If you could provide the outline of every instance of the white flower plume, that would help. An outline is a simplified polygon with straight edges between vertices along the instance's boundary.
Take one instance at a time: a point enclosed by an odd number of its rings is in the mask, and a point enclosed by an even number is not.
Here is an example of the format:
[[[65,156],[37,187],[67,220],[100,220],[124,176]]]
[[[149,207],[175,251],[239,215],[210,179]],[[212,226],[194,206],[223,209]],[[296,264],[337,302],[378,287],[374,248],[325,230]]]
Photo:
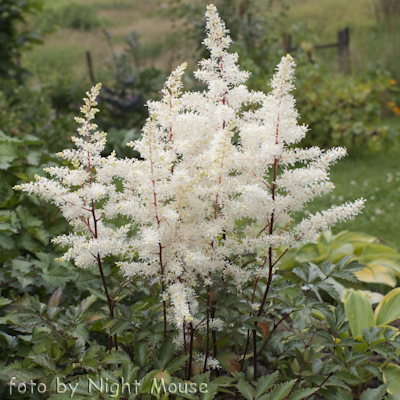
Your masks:
[[[178,330],[183,329],[182,322],[201,321],[203,317],[196,314],[197,304],[192,288],[200,285],[211,286],[216,273],[234,281],[239,290],[247,282],[270,278],[279,259],[277,249],[283,246],[288,249],[303,241],[312,241],[321,230],[327,229],[337,222],[358,214],[363,207],[363,199],[312,215],[295,225],[293,216],[309,202],[335,188],[329,179],[329,167],[347,153],[341,148],[324,151],[315,146],[308,149],[293,148],[306,134],[308,128],[297,123],[299,115],[292,95],[295,63],[290,55],[283,57],[271,82],[272,91],[267,95],[260,92],[250,92],[245,84],[250,72],[240,70],[237,64],[238,55],[227,52],[231,41],[214,5],[207,6],[207,37],[204,41],[211,54],[209,59],[200,61],[196,77],[207,85],[205,92],[182,92],[182,77],[187,64],[180,65],[169,77],[162,91],[162,100],[148,103],[149,117],[142,131],[142,138],[130,143],[142,156],[136,160],[117,160],[114,155],[106,158],[100,156],[105,144],[105,133],[93,132],[97,127],[90,122],[97,110],[95,100],[99,87],[92,88],[82,110],[86,117],[77,119],[82,125],[74,141],[77,149],[62,151],[61,156],[70,161],[75,168],[53,167],[46,170],[53,179],[38,178],[36,182],[22,185],[17,188],[45,197],[58,206],[76,230],[74,234],[57,238],[58,242],[70,247],[63,259],[73,259],[78,266],[89,266],[97,258],[112,254],[121,258],[117,262],[127,277],[140,276],[161,282],[165,300],[171,304],[172,320]],[[135,237],[127,238],[129,226],[111,230],[100,222],[103,217],[112,218],[119,215],[127,217],[137,228]],[[252,309],[258,312],[262,306],[259,298],[254,298]],[[256,254],[251,264],[243,262],[251,254]],[[122,190],[117,190],[115,178],[122,182]]]

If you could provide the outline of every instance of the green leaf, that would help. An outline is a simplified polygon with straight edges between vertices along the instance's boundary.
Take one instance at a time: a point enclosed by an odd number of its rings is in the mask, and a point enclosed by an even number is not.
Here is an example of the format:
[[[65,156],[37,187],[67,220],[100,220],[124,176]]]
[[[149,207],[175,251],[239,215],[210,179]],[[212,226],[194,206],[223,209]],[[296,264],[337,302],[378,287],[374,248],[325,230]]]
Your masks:
[[[391,379],[391,380],[388,386],[388,392],[393,395],[400,395],[400,368],[397,364],[389,363],[387,367],[383,370],[383,375],[384,381],[385,383]]]
[[[26,357],[32,360],[37,364],[51,371],[55,372],[56,370],[56,366],[54,363],[47,355],[46,355],[41,354],[37,355]]]
[[[355,337],[362,334],[363,329],[376,326],[376,325],[372,309],[369,301],[365,295],[358,291],[350,290],[347,296],[346,301],[344,306],[347,319],[348,319],[353,337]]]
[[[11,143],[2,143],[0,147],[0,169],[5,170],[6,170],[10,167],[12,162],[17,158],[18,158],[18,154],[17,149],[15,144]]]
[[[118,320],[116,319],[117,322],[114,324],[110,332],[111,335],[120,334],[126,330],[132,324],[128,321],[122,320]],[[156,368],[158,368],[157,366]]]
[[[32,150],[30,150],[26,156],[26,159],[29,165],[33,165],[35,166],[39,165],[41,159],[42,151]]]
[[[267,390],[271,388],[271,387],[275,382],[279,374],[278,370],[272,374],[265,376],[262,377],[258,380],[256,388],[256,399],[260,397],[262,394],[266,393]]]
[[[105,302],[107,302],[107,298],[104,292],[92,288],[88,288],[89,292],[93,294],[95,297]]]
[[[285,382],[275,387],[273,391],[270,394],[270,399],[273,400],[282,400],[287,396],[294,385],[295,385],[296,381],[294,378],[293,380]]]
[[[29,211],[29,210],[24,207],[20,206],[16,207],[16,211],[20,219],[21,223],[24,228],[28,230],[29,228],[38,227],[42,226],[43,222],[40,218],[33,216]]]
[[[15,245],[15,243],[12,237],[5,234],[0,234],[0,245],[3,249],[7,250],[11,250],[14,249]],[[2,225],[1,223],[0,225]]]
[[[377,325],[386,325],[398,318],[400,318],[400,288],[396,288],[389,292],[382,300],[379,304],[375,311],[375,319]]]
[[[380,265],[376,263],[371,263],[363,269],[355,273],[359,281],[367,283],[381,283],[392,287],[396,287],[396,279],[393,271],[391,268]]]
[[[289,397],[289,400],[301,400],[317,392],[318,390],[318,388],[305,388],[307,389],[302,389],[295,392]]]
[[[358,384],[363,382],[365,381],[353,375],[346,371],[340,371],[336,373],[335,372],[335,377],[349,384],[356,385],[354,384]]]
[[[45,281],[51,285],[56,286],[63,286],[69,281],[72,279],[72,275],[70,271],[68,271],[65,267],[58,265],[51,265],[48,269],[48,270],[43,273],[42,276]]]
[[[130,363],[132,362],[129,356],[126,352],[121,349],[117,350],[112,350],[110,354],[106,356],[103,360],[104,363],[109,364],[119,364]]]
[[[0,296],[0,307],[8,304],[12,303],[12,300],[9,299],[4,297]]]
[[[368,389],[363,392],[360,398],[360,400],[382,400],[386,394],[387,392],[388,384],[384,384],[375,389]]]
[[[338,387],[336,396],[333,398],[336,400],[352,400],[353,398],[348,392]]]
[[[138,342],[136,339],[134,342],[134,354],[137,361],[138,361],[139,365],[143,366],[147,363],[148,359],[148,350],[145,342]]]
[[[6,342],[8,347],[15,350],[18,345],[18,339],[14,336],[12,336],[4,332],[0,331],[0,337],[2,337],[4,338]]]
[[[247,400],[253,400],[254,398],[254,388],[248,383],[242,379],[241,379],[237,385],[237,387],[241,393],[246,399]]]
[[[180,358],[170,361],[165,368],[169,373],[175,372],[175,371],[179,370],[181,366],[185,364],[185,362],[189,359],[189,355],[185,355],[187,356],[181,356]]]
[[[63,292],[61,287],[60,287],[54,291],[48,302],[48,307],[58,307],[60,303],[62,296]]]
[[[168,336],[163,342],[159,350],[158,355],[154,354],[153,355],[153,360],[155,368],[164,370],[166,366],[173,356],[175,352],[175,346],[172,341],[172,337]]]
[[[87,310],[97,299],[97,297],[93,295],[91,295],[82,300],[78,307],[83,312]]]

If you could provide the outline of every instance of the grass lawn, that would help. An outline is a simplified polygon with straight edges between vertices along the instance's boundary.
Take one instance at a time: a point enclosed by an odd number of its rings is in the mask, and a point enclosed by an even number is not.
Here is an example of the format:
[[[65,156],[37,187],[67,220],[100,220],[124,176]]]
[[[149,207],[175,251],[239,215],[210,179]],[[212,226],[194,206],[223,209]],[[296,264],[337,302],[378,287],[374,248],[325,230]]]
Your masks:
[[[335,204],[339,205],[347,201],[351,201],[361,197],[367,200],[363,213],[352,220],[336,225],[333,230],[336,233],[342,230],[347,229],[354,231],[361,231],[377,237],[381,242],[400,249],[400,147],[387,151],[373,154],[354,151],[350,152],[346,158],[341,160],[331,168],[331,179],[337,188],[332,192],[310,203],[305,213],[311,213],[328,208]],[[400,130],[400,116],[398,124]]]

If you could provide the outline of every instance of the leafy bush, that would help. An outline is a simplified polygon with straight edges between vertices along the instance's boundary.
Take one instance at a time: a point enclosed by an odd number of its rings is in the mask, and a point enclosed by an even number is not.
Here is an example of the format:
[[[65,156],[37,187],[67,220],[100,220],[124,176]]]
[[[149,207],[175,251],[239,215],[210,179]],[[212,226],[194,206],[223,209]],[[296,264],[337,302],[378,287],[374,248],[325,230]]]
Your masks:
[[[336,235],[329,231],[322,233],[316,243],[309,243],[299,248],[288,251],[281,263],[280,268],[286,270],[290,270],[305,263],[312,263],[317,265],[321,265],[325,263],[336,263],[344,257],[349,257],[357,260],[366,267],[356,273],[357,278],[372,289],[380,287],[379,285],[385,285],[391,287],[396,287],[400,277],[400,254],[390,247],[377,243],[375,237],[362,233],[343,231]],[[334,284],[341,297],[344,296],[345,287],[337,282],[330,282]],[[374,303],[378,303],[383,297],[378,293],[370,293],[369,294]]]
[[[17,28],[17,24],[25,21],[25,14],[32,14],[42,9],[43,2],[39,0],[28,0],[24,1],[12,0],[2,0],[0,8],[0,77],[5,81],[10,78],[14,78],[21,81],[24,75],[27,71],[20,66],[18,61],[21,55],[21,50],[34,43],[42,43],[38,35],[32,30],[21,30]]]
[[[69,307],[61,305],[63,289],[57,288],[45,302],[38,296],[25,296],[13,302],[3,296],[0,303],[9,306],[0,321],[8,326],[1,336],[5,361],[0,376],[6,399],[25,394],[29,385],[35,397],[49,396],[56,400],[77,394],[81,398],[158,398],[295,400],[316,398],[321,395],[329,400],[359,396],[361,400],[382,399],[389,389],[395,395],[397,389],[388,382],[376,388],[366,388],[373,376],[382,381],[381,369],[391,360],[399,362],[400,341],[397,329],[371,326],[355,334],[340,304],[340,297],[329,279],[356,282],[355,273],[365,267],[347,259],[319,266],[306,265],[284,272],[278,264],[289,250],[301,242],[314,241],[321,230],[358,213],[363,206],[362,200],[330,209],[293,224],[292,216],[308,202],[332,189],[327,169],[346,152],[341,147],[325,152],[316,147],[308,149],[292,148],[306,134],[306,126],[299,126],[292,96],[293,59],[289,56],[283,58],[271,83],[272,93],[249,92],[244,84],[249,74],[237,68],[237,55],[227,53],[230,40],[214,6],[209,6],[206,13],[208,34],[206,42],[212,58],[202,61],[196,76],[209,86],[205,92],[181,93],[181,79],[186,65],[179,66],[167,80],[161,101],[148,103],[150,113],[141,138],[130,144],[141,155],[137,160],[100,157],[107,137],[90,121],[95,117],[100,84],[91,89],[81,110],[86,118],[75,118],[81,126],[73,140],[77,148],[59,152],[66,165],[46,167],[52,179],[37,176],[36,181],[15,187],[52,201],[62,212],[75,231],[57,237],[54,242],[68,248],[60,260],[71,260],[85,272],[97,268],[103,288],[94,288],[84,281],[91,295],[82,300],[83,287]],[[324,292],[334,300],[327,303],[320,300],[319,292]],[[394,377],[396,367],[389,365],[387,374]]]
[[[317,144],[325,148],[335,145],[344,145],[348,147],[359,146],[367,146],[374,151],[383,141],[393,145],[394,133],[382,124],[382,116],[385,110],[391,86],[389,77],[385,72],[364,74],[356,78],[349,76],[333,76],[315,63],[314,65],[305,65],[297,70],[297,85],[298,89],[297,104],[302,113],[302,119],[311,126],[311,134],[307,136],[305,145]]]

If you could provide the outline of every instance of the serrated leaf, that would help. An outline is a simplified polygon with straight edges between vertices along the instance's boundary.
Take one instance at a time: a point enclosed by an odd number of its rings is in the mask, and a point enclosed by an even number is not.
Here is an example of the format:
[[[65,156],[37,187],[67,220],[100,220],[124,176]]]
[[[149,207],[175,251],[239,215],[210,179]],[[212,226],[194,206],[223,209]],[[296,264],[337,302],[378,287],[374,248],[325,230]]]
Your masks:
[[[36,166],[39,165],[41,159],[42,151],[30,150],[26,156],[26,161],[27,159],[28,164]]]
[[[294,380],[288,381],[276,386],[270,394],[270,399],[273,400],[283,400],[289,393],[292,388],[295,385],[296,381],[294,378]]]
[[[26,370],[22,370],[17,373],[16,378],[17,381],[29,382],[29,381],[38,379],[42,378],[45,374],[42,372],[36,370],[32,370],[24,369]]]
[[[289,397],[289,400],[301,400],[317,392],[318,390],[318,388],[305,388],[307,389],[302,389],[295,392]]]
[[[186,364],[185,363],[189,358],[189,356],[187,355],[185,356],[181,356],[180,358],[170,361],[167,365],[165,369],[169,372],[171,373],[176,371],[180,369],[182,365]]]
[[[9,299],[4,297],[0,296],[0,307],[8,304],[12,303],[12,300]]]
[[[56,366],[54,362],[46,355],[42,354],[39,354],[37,355],[26,357],[32,360],[37,364],[51,371],[55,372],[56,370]]]
[[[335,372],[335,377],[349,384],[355,385],[361,383],[365,381],[353,375],[346,371],[340,371],[336,373]]]
[[[112,350],[109,355],[106,356],[103,360],[104,363],[109,364],[119,364],[130,363],[132,362],[129,356],[126,352],[121,349],[117,350]]]
[[[241,379],[237,385],[237,387],[241,393],[246,399],[247,400],[253,400],[254,398],[254,393],[255,391],[253,387],[247,382],[242,379]]]
[[[89,292],[91,293],[97,298],[105,302],[107,302],[107,298],[104,292],[92,288],[88,288]]]
[[[113,326],[110,332],[111,335],[115,335],[115,334],[119,335],[123,332],[128,328],[129,328],[131,324],[129,321],[121,320],[117,320],[117,321]]]
[[[50,265],[48,269],[42,275],[43,279],[48,283],[51,285],[56,286],[63,286],[69,281],[73,278],[71,274],[66,268],[59,265]]]
[[[146,344],[143,342],[141,342],[135,341],[134,346],[134,353],[135,357],[139,364],[139,365],[143,366],[147,363],[148,359],[148,352]]]
[[[15,337],[4,332],[0,331],[0,337],[2,337],[4,338],[6,342],[8,347],[15,350],[18,345],[18,339]]]
[[[164,370],[167,364],[171,359],[173,356],[175,352],[175,346],[172,341],[172,337],[168,336],[163,342],[158,352],[158,354],[153,354],[153,359],[155,368],[159,369]]]
[[[268,390],[270,389],[275,382],[278,377],[279,373],[278,371],[277,371],[272,374],[265,376],[262,377],[258,380],[256,388],[256,395],[255,393],[256,399],[257,399],[262,395]]]
[[[386,394],[388,390],[388,384],[384,384],[375,389],[368,389],[363,392],[360,398],[360,400],[382,400]]]

